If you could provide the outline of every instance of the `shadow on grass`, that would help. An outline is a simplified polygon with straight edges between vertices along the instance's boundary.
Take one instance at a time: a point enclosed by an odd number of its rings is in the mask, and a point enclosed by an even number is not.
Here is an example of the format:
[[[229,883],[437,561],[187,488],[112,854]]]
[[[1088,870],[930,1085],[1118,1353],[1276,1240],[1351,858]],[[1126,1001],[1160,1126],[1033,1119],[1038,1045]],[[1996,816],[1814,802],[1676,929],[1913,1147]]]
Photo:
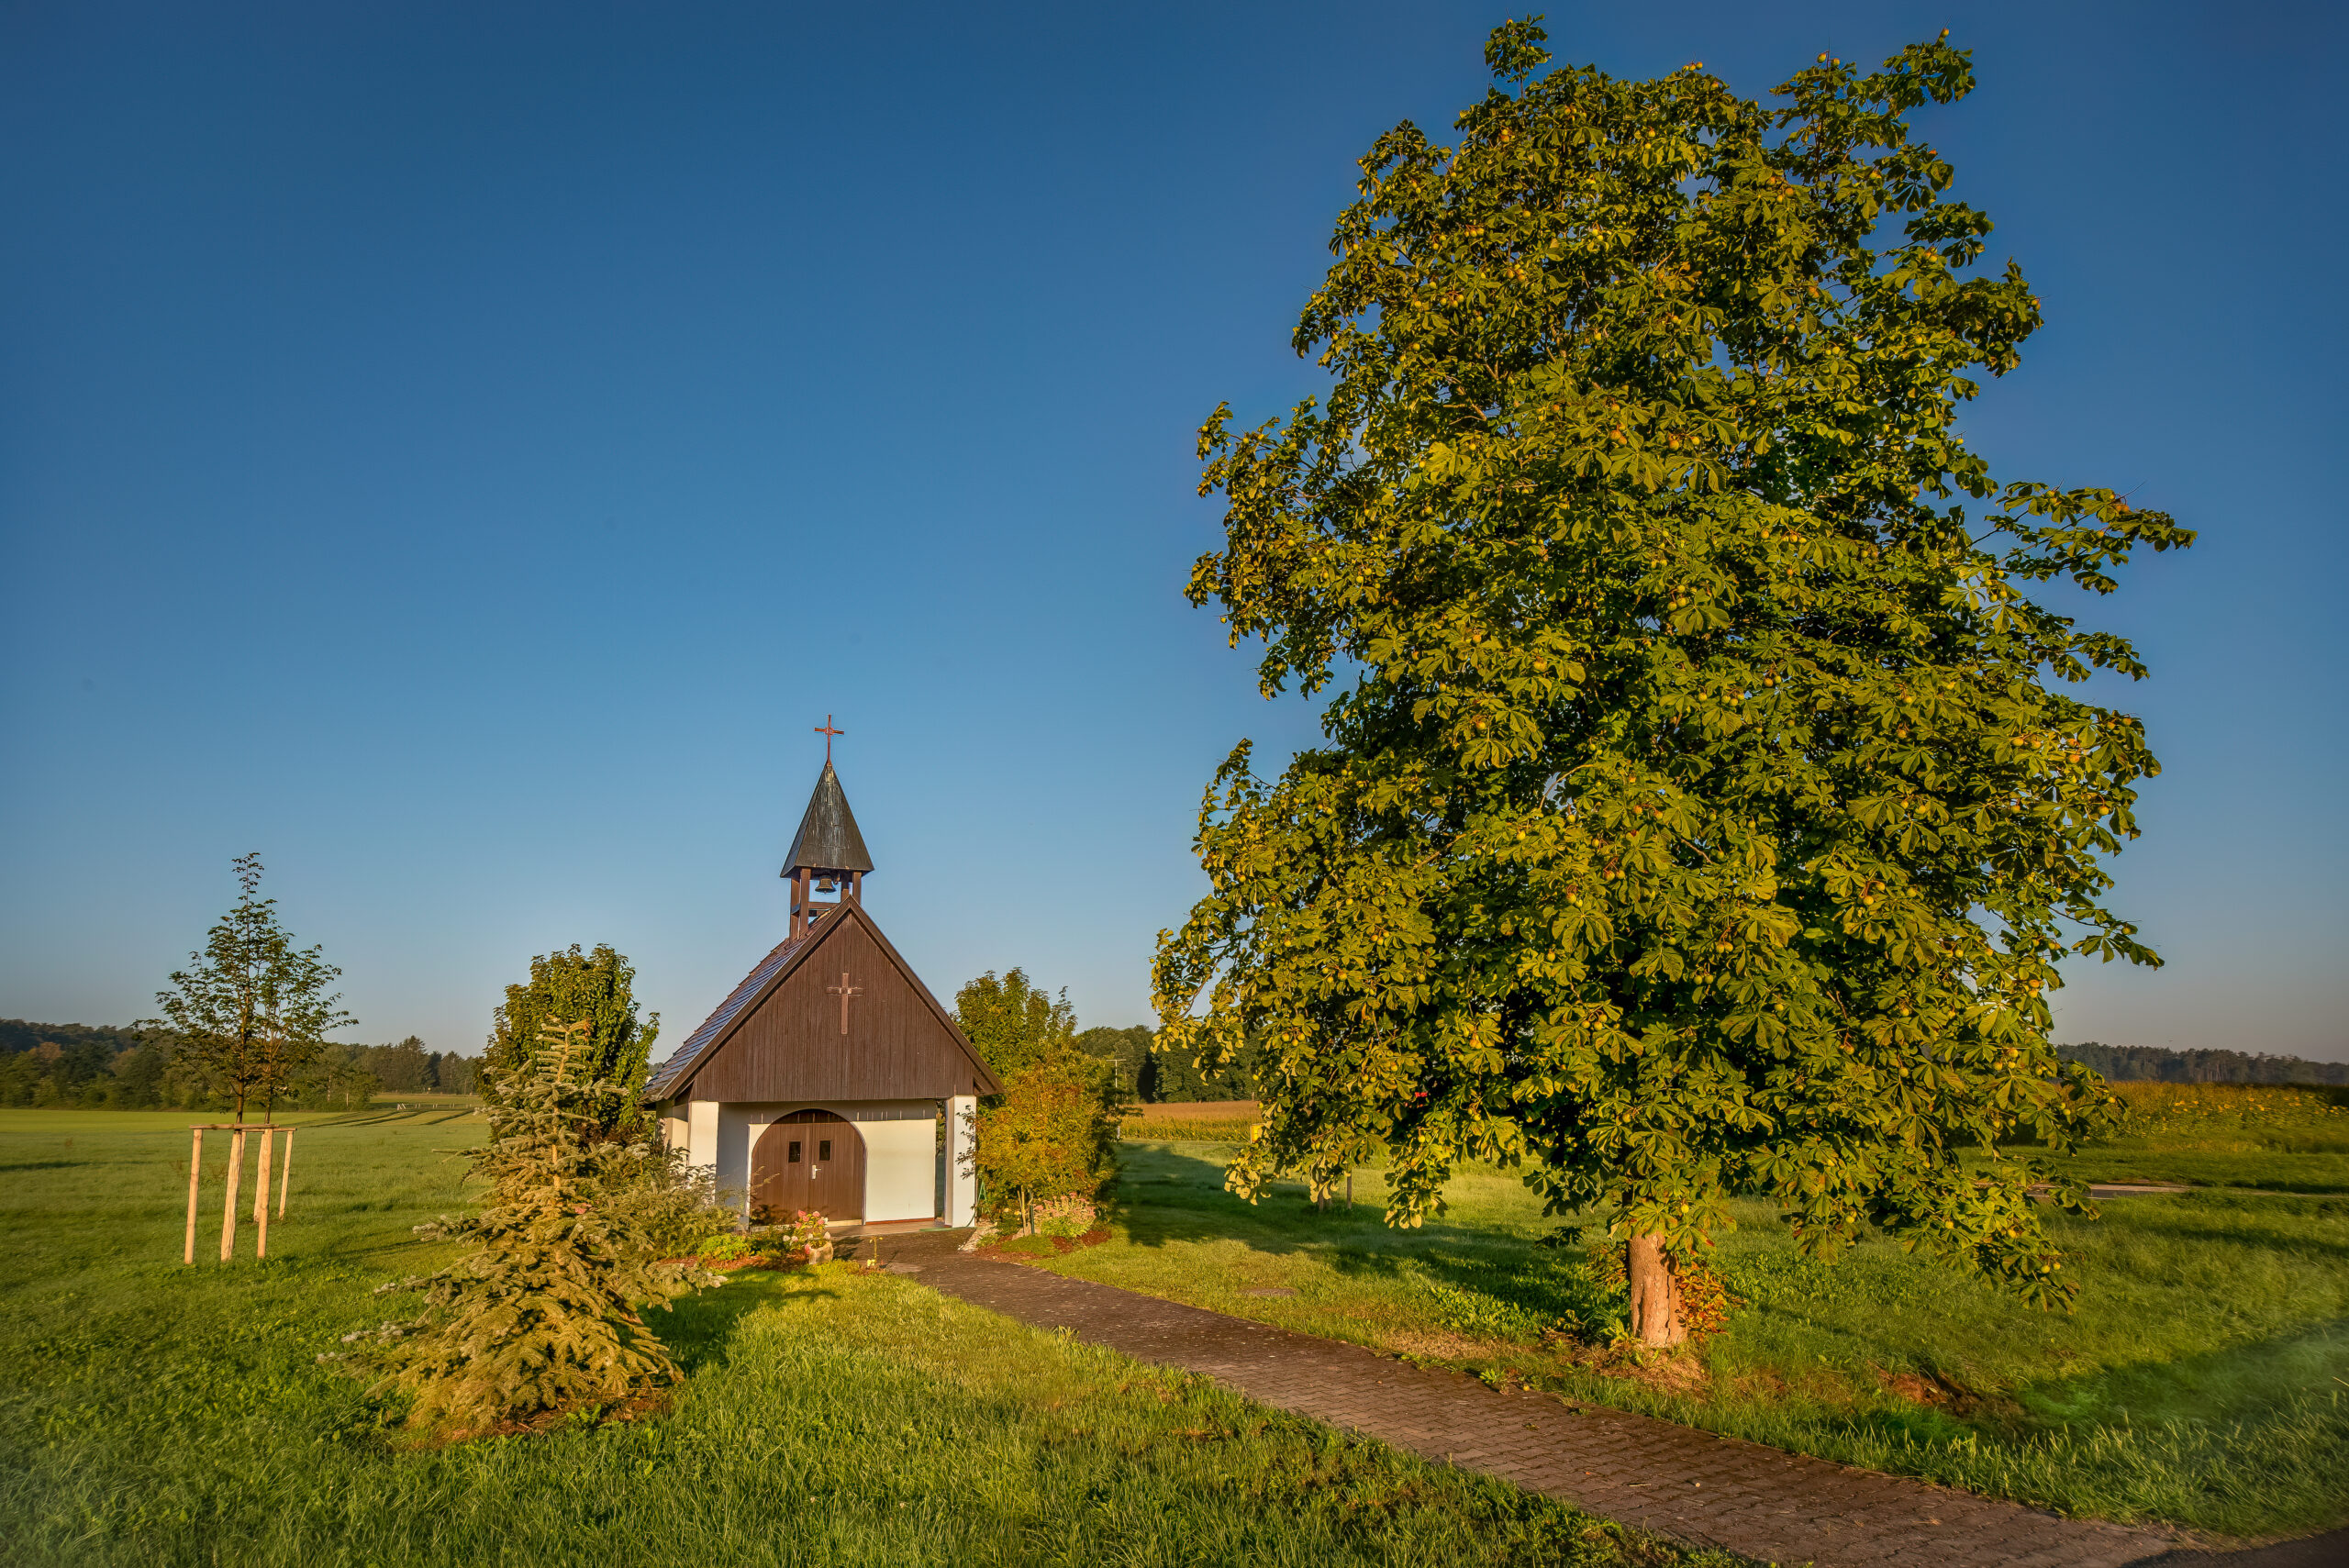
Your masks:
[[[676,1301],[668,1311],[649,1314],[646,1320],[687,1375],[725,1363],[742,1320],[757,1309],[769,1306],[796,1307],[818,1301],[837,1299],[841,1293],[833,1289],[785,1290],[780,1277],[755,1278],[756,1271],[742,1271],[729,1275],[726,1285],[704,1290]]]
[[[2061,1177],[2103,1183],[2175,1184],[2203,1190],[2245,1189],[2315,1196],[2349,1195],[2349,1162],[2342,1161],[2343,1151],[2276,1147],[2243,1151],[2160,1147],[2144,1149],[2091,1144],[2073,1154],[2041,1156],[2053,1173]]]
[[[2188,1357],[2110,1369],[2090,1377],[2038,1381],[2019,1386],[2014,1396],[2038,1426],[2065,1427],[2190,1420],[2209,1427],[2229,1422],[2259,1423],[2294,1395],[2322,1386],[2349,1356],[2349,1318]]]
[[[1223,1189],[1223,1167],[1210,1159],[1168,1151],[1153,1151],[1147,1173],[1130,1166],[1121,1170],[1115,1194],[1128,1238],[1134,1245],[1155,1248],[1175,1241],[1233,1240],[1277,1255],[1341,1248],[1367,1251],[1415,1251],[1434,1243],[1484,1247],[1525,1245],[1487,1229],[1473,1229],[1436,1220],[1408,1233],[1386,1227],[1378,1208],[1365,1205],[1314,1209],[1298,1182],[1275,1182],[1254,1205]]]
[[[2349,1261],[2349,1243],[2332,1241],[2243,1222],[2231,1216],[2223,1233],[2226,1243],[2260,1249],[2288,1256]],[[2210,1225],[2190,1223],[2182,1217],[2173,1221],[2152,1215],[2132,1215],[2131,1229],[2140,1233],[2192,1243],[2208,1242],[2211,1238]]]
[[[1271,1256],[1310,1254],[1350,1280],[1387,1283],[1399,1289],[1436,1287],[1443,1296],[1438,1312],[1468,1335],[1520,1332],[1565,1320],[1588,1327],[1620,1315],[1620,1298],[1593,1281],[1580,1248],[1545,1248],[1510,1230],[1433,1221],[1406,1231],[1388,1228],[1377,1207],[1313,1208],[1301,1184],[1278,1182],[1254,1206],[1221,1188],[1222,1167],[1211,1160],[1168,1151],[1153,1152],[1146,1172],[1129,1167],[1116,1192],[1125,1239],[1137,1247],[1162,1248],[1173,1243],[1230,1240]]]

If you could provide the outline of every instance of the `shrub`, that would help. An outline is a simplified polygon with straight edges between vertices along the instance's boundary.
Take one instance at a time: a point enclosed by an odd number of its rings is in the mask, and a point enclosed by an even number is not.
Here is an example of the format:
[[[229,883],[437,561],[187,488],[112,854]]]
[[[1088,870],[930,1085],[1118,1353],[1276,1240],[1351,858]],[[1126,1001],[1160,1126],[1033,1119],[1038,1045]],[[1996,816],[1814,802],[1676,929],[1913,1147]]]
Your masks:
[[[716,1264],[732,1262],[753,1255],[762,1250],[746,1238],[733,1234],[720,1234],[708,1237],[694,1247],[694,1255],[707,1262]]]
[[[979,1115],[974,1162],[993,1203],[1018,1211],[1032,1229],[1031,1207],[1041,1200],[1069,1197],[1092,1198],[1113,1167],[1118,1126],[1124,1110],[1114,1063],[1084,1055],[1073,1048],[1056,1051],[1006,1076],[1004,1095]]]
[[[1033,1229],[1038,1234],[1052,1237],[1080,1237],[1094,1229],[1099,1219],[1097,1205],[1087,1196],[1072,1195],[1039,1200],[1032,1205]]]

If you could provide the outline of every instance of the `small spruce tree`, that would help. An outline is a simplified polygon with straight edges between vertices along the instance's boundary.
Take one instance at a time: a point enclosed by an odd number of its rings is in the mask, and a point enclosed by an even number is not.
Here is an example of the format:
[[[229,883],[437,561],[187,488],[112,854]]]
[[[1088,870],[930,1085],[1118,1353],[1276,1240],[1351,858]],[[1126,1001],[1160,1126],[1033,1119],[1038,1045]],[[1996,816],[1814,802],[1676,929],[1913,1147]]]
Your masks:
[[[377,1391],[399,1387],[415,1396],[409,1422],[466,1435],[563,1410],[629,1399],[675,1383],[681,1373],[641,1312],[721,1278],[673,1253],[707,1222],[707,1195],[689,1180],[673,1151],[606,1136],[618,1100],[632,1100],[642,1083],[588,1077],[595,1049],[595,1021],[545,1026],[533,1049],[499,1074],[489,1145],[473,1154],[475,1173],[491,1183],[489,1201],[479,1215],[419,1226],[419,1236],[471,1240],[473,1250],[440,1273],[384,1288],[422,1291],[427,1305],[416,1318],[349,1337],[372,1341],[347,1358],[352,1370],[378,1375]]]

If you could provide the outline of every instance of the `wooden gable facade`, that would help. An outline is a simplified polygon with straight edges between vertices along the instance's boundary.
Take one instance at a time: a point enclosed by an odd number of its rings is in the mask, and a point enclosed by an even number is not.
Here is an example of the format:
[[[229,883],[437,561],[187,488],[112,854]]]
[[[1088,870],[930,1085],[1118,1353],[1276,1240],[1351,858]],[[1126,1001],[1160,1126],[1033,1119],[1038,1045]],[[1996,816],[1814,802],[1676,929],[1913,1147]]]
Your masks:
[[[999,1093],[1001,1087],[946,1011],[885,937],[858,900],[828,907],[811,927],[772,951],[660,1073],[648,1097],[672,1102],[796,1103],[931,1100]]]

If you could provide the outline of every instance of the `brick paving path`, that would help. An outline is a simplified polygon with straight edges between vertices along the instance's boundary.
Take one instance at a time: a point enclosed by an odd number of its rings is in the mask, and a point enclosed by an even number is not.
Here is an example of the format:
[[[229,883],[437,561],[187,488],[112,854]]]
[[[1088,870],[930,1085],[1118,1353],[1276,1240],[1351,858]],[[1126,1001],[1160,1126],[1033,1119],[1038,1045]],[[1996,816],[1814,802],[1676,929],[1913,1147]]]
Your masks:
[[[2057,1517],[1898,1477],[1857,1470],[1605,1407],[1571,1407],[1552,1396],[1502,1392],[1454,1372],[1409,1366],[1357,1346],[1296,1333],[1041,1270],[956,1252],[963,1232],[930,1232],[884,1240],[884,1257],[942,1293],[1145,1360],[1204,1374],[1249,1397],[1438,1460],[1491,1474],[1612,1519],[1674,1539],[1780,1563],[1817,1562],[1822,1568],[1928,1562],[1938,1568],[2105,1568],[2151,1562],[2179,1544],[2162,1533]]]

